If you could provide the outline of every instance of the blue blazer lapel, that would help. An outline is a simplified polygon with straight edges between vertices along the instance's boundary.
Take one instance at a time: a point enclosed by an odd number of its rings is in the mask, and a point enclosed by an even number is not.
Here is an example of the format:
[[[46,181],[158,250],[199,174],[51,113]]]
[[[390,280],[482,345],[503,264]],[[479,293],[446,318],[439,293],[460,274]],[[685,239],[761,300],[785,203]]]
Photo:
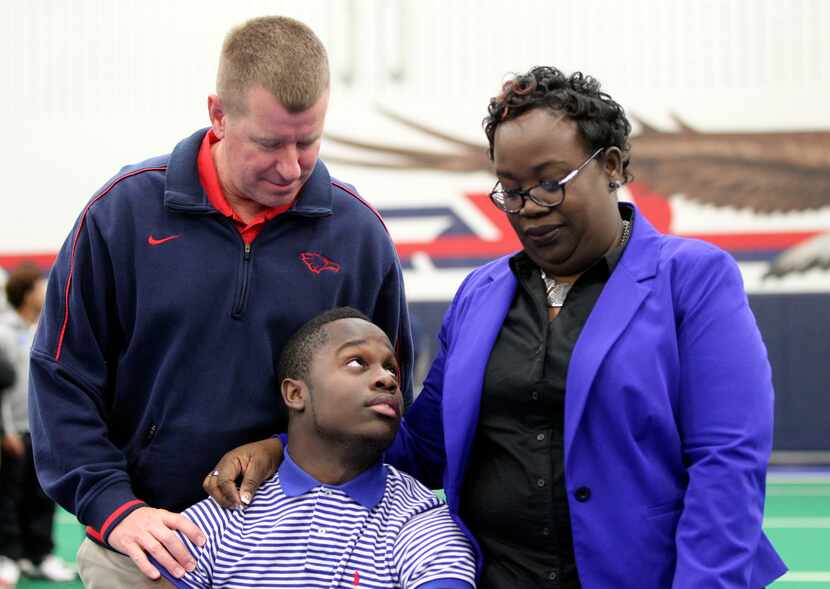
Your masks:
[[[655,277],[660,244],[660,235],[648,221],[634,209],[634,228],[627,248],[604,288],[582,331],[574,349],[569,367],[566,388],[565,429],[565,442],[566,458],[582,415],[589,392],[601,364],[611,348],[630,323],[643,302],[652,290],[651,278]]]
[[[446,363],[444,376],[443,417],[447,466],[446,493],[451,509],[457,509],[460,489],[478,421],[483,380],[489,357],[515,294],[517,283],[507,263],[507,258],[503,258],[503,263],[496,268],[483,284],[478,285],[457,311],[453,324],[455,332],[448,355],[451,361]]]

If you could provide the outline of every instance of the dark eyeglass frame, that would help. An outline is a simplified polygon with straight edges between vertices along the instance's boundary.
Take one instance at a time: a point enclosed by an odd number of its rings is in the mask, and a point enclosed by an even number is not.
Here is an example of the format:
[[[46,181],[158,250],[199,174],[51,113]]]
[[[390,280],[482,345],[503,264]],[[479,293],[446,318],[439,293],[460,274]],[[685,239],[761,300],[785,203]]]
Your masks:
[[[544,208],[554,208],[559,206],[565,201],[565,187],[571,181],[592,161],[606,148],[599,148],[581,164],[560,180],[545,180],[525,190],[509,190],[499,189],[501,182],[497,182],[489,195],[491,201],[499,209],[509,214],[517,214],[524,208],[527,199]],[[562,195],[558,202],[552,203],[543,201],[532,195],[532,191],[537,189],[541,187],[543,191],[552,195],[558,192]],[[516,208],[507,208],[506,201],[507,197],[519,198],[520,205]]]

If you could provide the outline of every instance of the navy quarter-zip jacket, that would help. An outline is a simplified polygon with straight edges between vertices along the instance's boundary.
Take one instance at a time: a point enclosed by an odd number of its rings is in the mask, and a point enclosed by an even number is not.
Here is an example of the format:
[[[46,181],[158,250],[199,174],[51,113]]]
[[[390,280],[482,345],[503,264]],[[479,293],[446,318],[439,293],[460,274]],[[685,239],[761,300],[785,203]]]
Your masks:
[[[197,156],[205,129],[181,141],[171,154],[126,167],[90,200],[60,251],[49,278],[46,301],[32,351],[30,397],[31,424],[39,479],[48,495],[87,525],[89,536],[104,544],[113,528],[134,509],[145,505],[179,511],[203,498],[201,481],[226,450],[285,430],[287,417],[276,383],[275,366],[285,340],[304,322],[330,307],[350,305],[364,312],[386,331],[397,350],[402,367],[404,396],[411,401],[411,337],[399,261],[381,217],[349,186],[331,178],[320,160],[291,209],[269,221],[250,246],[246,247],[235,225],[211,206],[198,179]]]

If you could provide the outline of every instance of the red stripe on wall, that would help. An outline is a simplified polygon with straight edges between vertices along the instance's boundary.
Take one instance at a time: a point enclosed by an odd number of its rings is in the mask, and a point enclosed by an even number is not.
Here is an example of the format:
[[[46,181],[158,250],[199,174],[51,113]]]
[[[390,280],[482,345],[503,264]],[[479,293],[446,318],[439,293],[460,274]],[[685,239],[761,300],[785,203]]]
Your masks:
[[[437,259],[460,257],[466,258],[487,257],[496,257],[517,251],[521,248],[521,244],[512,232],[503,234],[501,239],[493,241],[484,240],[475,236],[447,236],[431,242],[398,242],[396,246],[400,259],[409,259],[415,252],[422,252]],[[822,233],[821,231],[806,231],[802,232],[756,233],[687,234],[682,236],[704,240],[732,252],[759,250],[764,251],[781,251],[797,245]],[[10,270],[24,261],[32,261],[46,271],[54,261],[56,253],[16,253],[0,255],[0,267]]]
[[[31,262],[35,264],[46,273],[51,267],[57,254],[53,252],[47,253],[20,253],[0,255],[0,267],[10,271],[23,262]]]

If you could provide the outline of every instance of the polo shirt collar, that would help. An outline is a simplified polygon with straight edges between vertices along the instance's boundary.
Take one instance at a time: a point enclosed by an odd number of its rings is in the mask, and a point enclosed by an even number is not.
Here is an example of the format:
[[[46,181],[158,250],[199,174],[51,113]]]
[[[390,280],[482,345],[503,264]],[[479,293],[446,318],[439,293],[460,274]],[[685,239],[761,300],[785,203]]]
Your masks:
[[[379,502],[385,491],[387,472],[386,468],[380,461],[362,473],[357,477],[341,485],[331,485],[323,484],[307,473],[293,461],[287,448],[279,470],[280,484],[287,497],[294,497],[307,493],[320,486],[328,488],[341,490],[353,500],[368,510],[373,509]]]

